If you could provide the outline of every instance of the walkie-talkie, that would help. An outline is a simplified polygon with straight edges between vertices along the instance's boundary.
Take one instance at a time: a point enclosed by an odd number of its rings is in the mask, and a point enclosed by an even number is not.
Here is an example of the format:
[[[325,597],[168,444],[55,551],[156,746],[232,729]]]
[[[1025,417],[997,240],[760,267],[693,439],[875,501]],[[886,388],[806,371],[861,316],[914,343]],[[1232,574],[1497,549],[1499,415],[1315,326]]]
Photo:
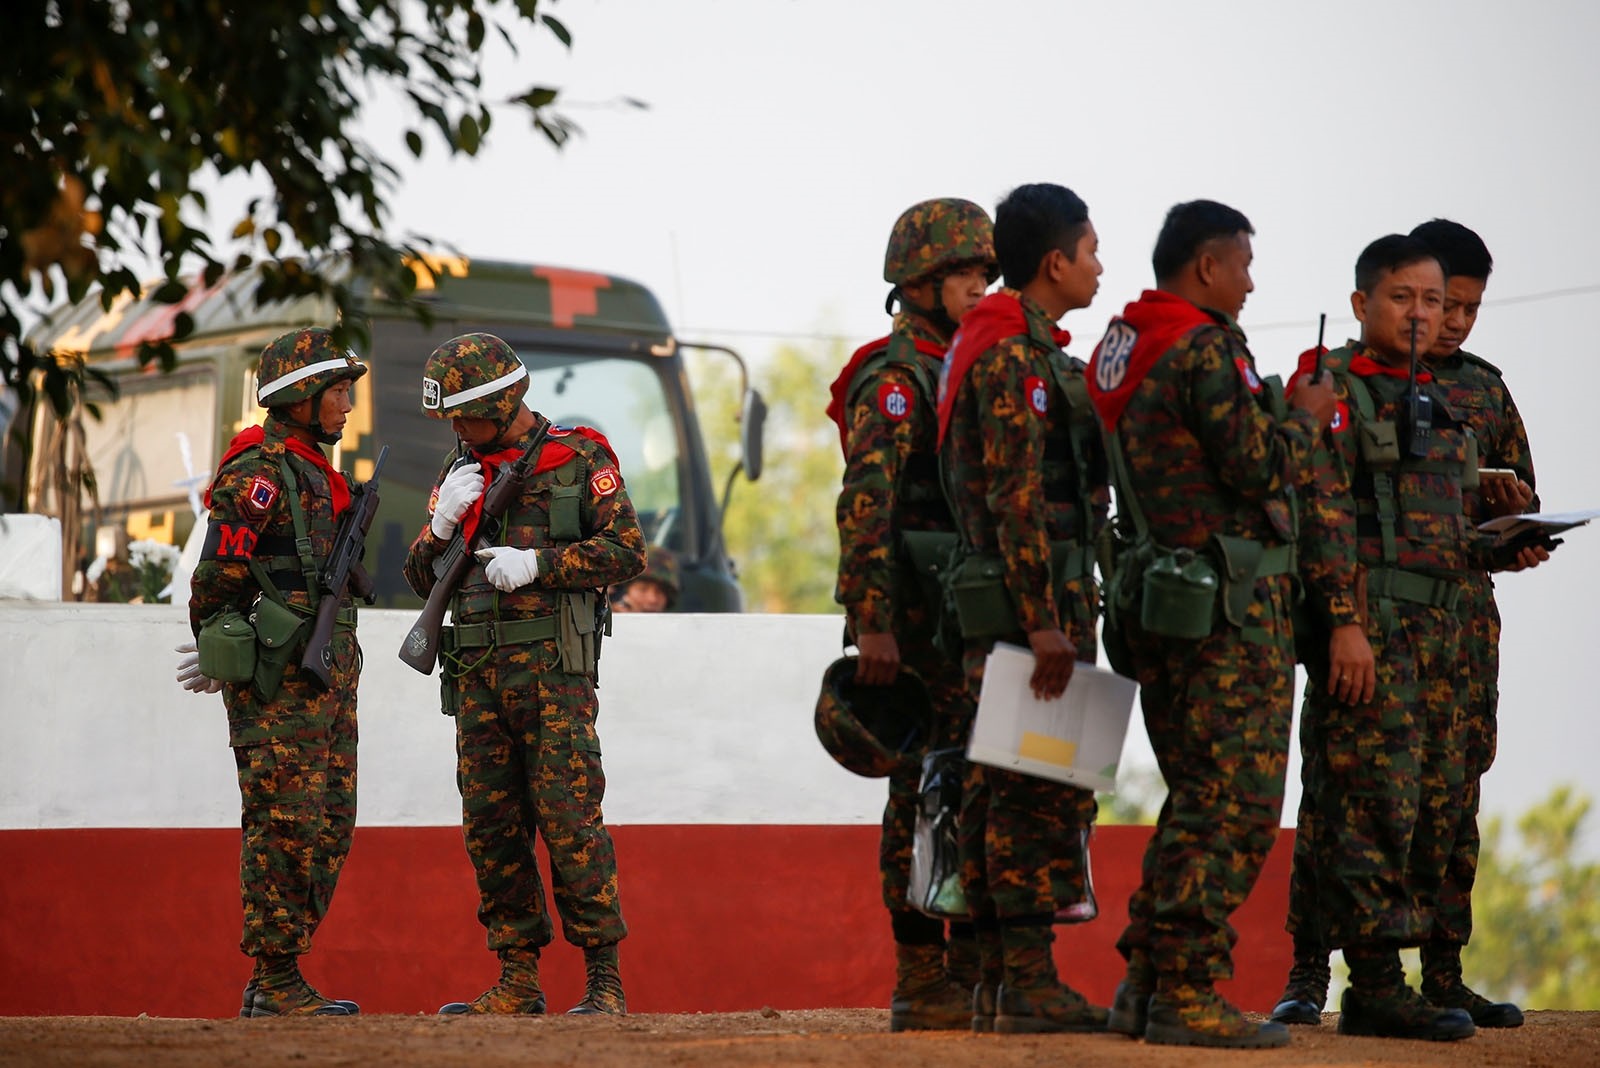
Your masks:
[[[1314,360],[1314,370],[1310,381],[1314,384],[1322,380],[1324,369],[1324,358],[1326,354],[1324,345],[1326,318],[1326,313],[1319,313],[1319,327]]]
[[[1417,379],[1417,322],[1414,318],[1411,323],[1409,373],[1409,396],[1408,455],[1415,459],[1428,456],[1433,420],[1433,400],[1431,396],[1419,391]]]

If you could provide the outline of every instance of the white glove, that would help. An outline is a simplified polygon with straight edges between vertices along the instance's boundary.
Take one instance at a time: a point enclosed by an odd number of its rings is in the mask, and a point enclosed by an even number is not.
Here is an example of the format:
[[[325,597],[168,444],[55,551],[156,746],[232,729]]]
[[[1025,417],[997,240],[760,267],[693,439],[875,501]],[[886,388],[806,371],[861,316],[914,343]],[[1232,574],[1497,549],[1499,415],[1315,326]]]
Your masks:
[[[191,692],[212,694],[220,692],[224,683],[209,678],[200,673],[197,646],[192,640],[176,646],[175,651],[181,654],[176,678],[183,688]]]
[[[452,537],[462,517],[468,509],[482,494],[484,489],[479,463],[473,462],[453,470],[446,476],[439,488],[430,526],[434,536],[446,541]]]
[[[497,589],[503,592],[510,592],[533,583],[538,574],[538,560],[536,550],[499,546],[476,550],[475,557],[484,563],[486,576]]]

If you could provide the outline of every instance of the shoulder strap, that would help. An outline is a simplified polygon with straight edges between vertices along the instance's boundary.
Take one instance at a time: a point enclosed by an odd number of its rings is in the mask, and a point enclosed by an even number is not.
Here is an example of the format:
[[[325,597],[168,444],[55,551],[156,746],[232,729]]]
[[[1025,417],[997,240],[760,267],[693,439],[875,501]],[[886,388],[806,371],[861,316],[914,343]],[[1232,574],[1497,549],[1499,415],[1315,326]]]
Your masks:
[[[286,453],[279,457],[279,466],[289,504],[294,531],[296,552],[300,560],[313,613],[317,612],[322,594],[319,572],[313,555],[312,546],[298,488],[298,481],[288,461]],[[271,588],[270,583],[265,583],[263,589]],[[282,603],[281,594],[275,599]]]
[[[1052,376],[1068,407],[1067,425],[1077,477],[1080,544],[1089,545],[1093,539],[1093,504],[1090,492],[1090,472],[1087,456],[1094,437],[1090,429],[1098,430],[1098,423],[1083,375],[1072,376],[1066,373],[1072,366],[1072,358],[1057,348],[1046,356]]]

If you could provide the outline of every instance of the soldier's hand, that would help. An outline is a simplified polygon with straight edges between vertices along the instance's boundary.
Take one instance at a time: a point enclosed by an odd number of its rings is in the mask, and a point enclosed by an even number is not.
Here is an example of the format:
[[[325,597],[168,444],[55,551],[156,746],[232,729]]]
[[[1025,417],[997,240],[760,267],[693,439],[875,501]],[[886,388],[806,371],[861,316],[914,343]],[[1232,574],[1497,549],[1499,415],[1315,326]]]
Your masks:
[[[1550,550],[1543,545],[1532,545],[1521,548],[1511,563],[1499,570],[1510,572],[1516,572],[1535,567],[1550,558]]]
[[[1347,624],[1333,629],[1330,641],[1330,667],[1327,691],[1341,702],[1353,705],[1370,703],[1374,696],[1376,687],[1375,660],[1371,646],[1363,627],[1358,624]]]
[[[211,679],[200,673],[197,645],[191,641],[180,644],[175,649],[180,655],[176,678],[183,688],[193,693],[216,693],[221,691],[223,685],[220,681]]]
[[[1035,697],[1042,700],[1050,700],[1060,696],[1065,690],[1072,676],[1077,657],[1077,647],[1061,629],[1030,632],[1027,639],[1037,662],[1030,680],[1030,685]]]
[[[1314,379],[1308,374],[1302,375],[1295,380],[1289,402],[1292,408],[1310,413],[1324,430],[1331,425],[1337,409],[1337,399],[1331,375],[1324,371],[1320,378]]]
[[[500,592],[510,592],[531,584],[538,575],[538,562],[536,550],[515,548],[506,546],[496,546],[477,550],[474,555],[484,564],[486,577]]]
[[[901,660],[896,640],[892,633],[863,633],[857,636],[856,643],[859,653],[855,680],[862,685],[887,685],[893,683],[898,674]]]
[[[443,540],[451,539],[462,517],[471,505],[482,495],[484,487],[479,464],[473,462],[451,470],[439,487],[430,526],[435,536]]]
[[[1488,512],[1493,516],[1516,515],[1523,514],[1531,504],[1534,496],[1533,488],[1521,479],[1485,478],[1480,486],[1479,496]]]

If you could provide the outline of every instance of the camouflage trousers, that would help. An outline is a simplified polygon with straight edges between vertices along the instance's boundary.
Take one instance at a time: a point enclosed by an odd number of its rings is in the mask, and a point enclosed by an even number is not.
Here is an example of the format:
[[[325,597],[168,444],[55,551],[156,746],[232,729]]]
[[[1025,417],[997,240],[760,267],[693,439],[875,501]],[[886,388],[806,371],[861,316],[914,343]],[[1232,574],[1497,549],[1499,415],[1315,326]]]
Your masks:
[[[1325,664],[1309,665],[1301,735],[1303,790],[1291,880],[1288,928],[1298,943],[1329,948],[1368,944],[1416,946],[1433,935],[1443,881],[1462,821],[1465,772],[1466,681],[1461,674],[1456,617],[1437,607],[1374,600],[1369,606],[1368,636],[1376,657],[1377,685],[1373,702],[1352,708],[1328,698]]]
[[[361,654],[353,631],[336,631],[330,647],[333,653],[332,685],[325,690],[315,676],[298,669],[298,658],[287,668],[280,688],[270,701],[262,701],[250,684],[227,684],[224,695],[241,799],[240,887],[244,918],[240,949],[249,956],[303,954],[309,951],[315,931],[327,913],[352,842],[356,817],[358,729],[355,704]]]
[[[554,641],[486,648],[462,647],[456,654],[471,669],[455,681],[457,784],[462,798],[464,842],[475,871],[480,898],[478,917],[486,929],[489,950],[546,946],[554,937],[535,853],[535,836],[543,839],[550,860],[553,897],[566,941],[581,948],[613,944],[628,933],[620,909],[614,845],[601,815],[605,782],[595,721],[598,709],[592,678],[560,672]]]
[[[1098,807],[1092,791],[1043,778],[974,763],[968,765],[958,823],[958,837],[963,869],[963,886],[975,921],[1048,923],[1058,909],[1084,900],[1087,884],[1085,836],[1094,823]],[[967,720],[960,727],[960,737],[969,738],[985,663],[992,646],[991,642],[968,642],[963,660],[971,702]],[[1085,663],[1091,662],[1096,648],[1092,624],[1067,630]],[[1015,640],[1026,648],[1026,639],[1019,634]]]
[[[1124,957],[1146,956],[1162,981],[1203,985],[1233,977],[1232,951],[1238,936],[1228,919],[1254,888],[1278,833],[1289,750],[1294,678],[1294,655],[1289,610],[1290,581],[1283,576],[1259,580],[1242,629],[1220,620],[1209,636],[1196,640],[1162,638],[1130,626],[1125,637],[1140,691],[1144,723],[1168,792],[1142,860],[1141,880],[1128,905],[1129,923],[1117,944]]]
[[[904,665],[917,672],[926,685],[935,717],[927,749],[934,750],[964,746],[972,720],[972,700],[963,675],[934,649],[930,639],[911,634],[899,647]],[[889,796],[883,815],[879,860],[884,905],[893,913],[906,910],[913,835],[919,802],[920,766],[889,775]]]
[[[1468,943],[1472,929],[1471,896],[1476,877],[1480,843],[1478,817],[1481,799],[1481,777],[1491,768],[1497,748],[1498,677],[1501,620],[1494,596],[1492,580],[1487,573],[1474,573],[1467,582],[1455,616],[1462,622],[1458,673],[1467,680],[1466,713],[1462,733],[1463,782],[1456,835],[1439,893],[1434,939],[1459,944]]]

